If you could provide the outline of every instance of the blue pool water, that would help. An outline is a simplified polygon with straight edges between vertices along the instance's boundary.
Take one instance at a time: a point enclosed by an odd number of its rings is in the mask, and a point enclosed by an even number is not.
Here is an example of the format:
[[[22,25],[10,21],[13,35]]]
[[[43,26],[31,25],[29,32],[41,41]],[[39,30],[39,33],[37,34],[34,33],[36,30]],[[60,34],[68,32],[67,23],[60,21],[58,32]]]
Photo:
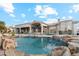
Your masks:
[[[50,38],[48,38],[42,37],[44,38],[38,37],[27,37],[25,38],[16,38],[17,45],[16,49],[20,51],[25,52],[27,54],[49,54],[47,53],[51,52],[52,49],[57,46],[67,46],[67,44],[65,42],[58,40]]]

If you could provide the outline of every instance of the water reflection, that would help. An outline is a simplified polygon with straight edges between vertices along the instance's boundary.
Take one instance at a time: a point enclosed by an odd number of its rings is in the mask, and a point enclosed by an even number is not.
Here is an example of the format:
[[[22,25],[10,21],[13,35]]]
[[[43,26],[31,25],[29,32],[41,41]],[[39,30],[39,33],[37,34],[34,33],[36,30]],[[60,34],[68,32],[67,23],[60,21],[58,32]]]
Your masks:
[[[16,49],[22,51],[26,52],[24,53],[33,54],[46,54],[50,52],[52,51],[50,50],[52,50],[58,46],[64,45],[65,46],[67,44],[62,41],[57,39],[58,40],[51,38],[47,37],[49,38],[45,37],[41,38],[42,37],[33,37],[35,38],[31,37],[26,37],[28,38],[17,38],[16,40],[18,44]]]

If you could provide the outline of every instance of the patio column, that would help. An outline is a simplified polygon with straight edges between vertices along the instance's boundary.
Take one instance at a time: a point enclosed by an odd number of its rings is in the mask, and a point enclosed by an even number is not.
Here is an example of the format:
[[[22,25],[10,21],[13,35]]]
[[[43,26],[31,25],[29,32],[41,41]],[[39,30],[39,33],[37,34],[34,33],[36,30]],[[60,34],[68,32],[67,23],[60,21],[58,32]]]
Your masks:
[[[56,34],[58,34],[58,27],[56,25]]]
[[[58,25],[57,32],[58,30],[57,35],[59,35],[59,32],[61,28],[60,29],[61,22],[60,24],[60,19],[58,19],[58,23],[57,27]]]
[[[19,28],[19,33],[21,33],[21,28]]]
[[[43,25],[41,23],[41,34],[43,34]]]
[[[29,33],[32,33],[32,29],[30,25],[29,30],[30,28]]]
[[[72,22],[72,35],[74,35],[74,22]]]
[[[59,25],[56,25],[56,35],[59,35]]]

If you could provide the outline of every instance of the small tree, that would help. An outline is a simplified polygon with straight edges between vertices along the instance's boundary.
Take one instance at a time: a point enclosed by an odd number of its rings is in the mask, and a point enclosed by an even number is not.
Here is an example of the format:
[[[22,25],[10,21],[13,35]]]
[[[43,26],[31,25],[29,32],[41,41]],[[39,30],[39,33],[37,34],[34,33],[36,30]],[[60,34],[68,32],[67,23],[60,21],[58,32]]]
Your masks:
[[[6,29],[5,22],[1,21],[0,22],[0,32],[2,33],[6,31]]]
[[[12,32],[11,33],[13,37],[15,36],[15,32],[14,31]]]

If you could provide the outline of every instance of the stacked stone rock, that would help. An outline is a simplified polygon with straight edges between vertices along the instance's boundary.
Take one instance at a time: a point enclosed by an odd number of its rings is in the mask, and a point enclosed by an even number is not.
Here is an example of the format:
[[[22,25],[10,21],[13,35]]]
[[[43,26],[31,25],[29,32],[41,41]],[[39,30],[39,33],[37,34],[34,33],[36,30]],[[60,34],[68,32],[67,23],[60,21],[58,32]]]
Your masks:
[[[71,55],[70,51],[68,47],[61,46],[59,47],[58,47],[53,50],[51,55],[54,56],[71,56]]]
[[[72,36],[63,36],[63,38],[65,42],[69,42],[69,41],[73,40]]]

